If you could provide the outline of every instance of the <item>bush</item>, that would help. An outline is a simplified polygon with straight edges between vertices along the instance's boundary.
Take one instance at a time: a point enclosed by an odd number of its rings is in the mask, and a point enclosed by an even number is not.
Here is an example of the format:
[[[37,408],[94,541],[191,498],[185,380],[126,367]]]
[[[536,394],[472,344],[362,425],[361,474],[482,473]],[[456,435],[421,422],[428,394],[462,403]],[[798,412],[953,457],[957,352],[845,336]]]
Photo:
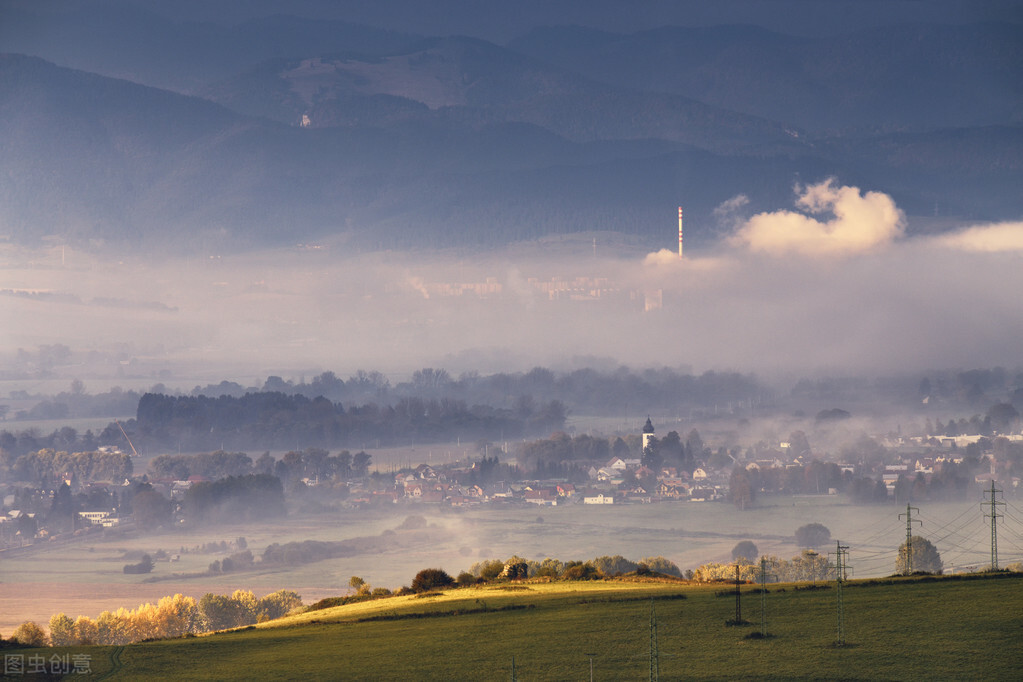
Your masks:
[[[128,564],[123,567],[123,574],[143,574],[150,573],[154,566],[153,558],[147,554],[143,554],[140,561],[136,564]]]
[[[569,562],[562,576],[565,580],[598,580],[603,578],[603,574],[592,564],[589,562],[584,563],[580,562]]]
[[[456,581],[459,587],[467,587],[475,585],[477,582],[477,577],[468,572],[464,571],[457,576]]]
[[[424,592],[439,588],[448,587],[454,584],[454,579],[442,569],[431,568],[422,570],[418,573],[413,580],[411,588],[415,592]]]

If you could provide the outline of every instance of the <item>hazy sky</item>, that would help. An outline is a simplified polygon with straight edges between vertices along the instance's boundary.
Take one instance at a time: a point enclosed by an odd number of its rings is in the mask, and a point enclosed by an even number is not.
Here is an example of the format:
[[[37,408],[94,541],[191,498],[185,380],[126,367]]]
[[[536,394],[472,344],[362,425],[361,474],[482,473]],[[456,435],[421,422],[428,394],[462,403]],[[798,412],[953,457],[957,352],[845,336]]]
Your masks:
[[[694,370],[727,369],[765,373],[800,371],[889,371],[1019,365],[1018,340],[1023,334],[1018,295],[1023,289],[1023,224],[969,225],[937,237],[904,237],[904,216],[887,194],[828,182],[794,189],[792,206],[744,217],[740,196],[719,211],[726,235],[710,250],[691,252],[680,262],[675,251],[594,255],[587,237],[544,258],[542,249],[485,256],[381,253],[349,259],[333,250],[257,253],[214,260],[112,262],[55,247],[36,255],[31,266],[0,269],[0,290],[42,290],[76,296],[72,301],[0,295],[0,315],[17,322],[2,335],[4,352],[60,342],[77,351],[97,350],[143,361],[146,368],[217,367],[225,375],[334,370],[343,376],[360,368],[402,373],[428,366],[464,371],[525,370],[537,364],[558,368],[601,357],[635,366],[691,366]],[[607,278],[617,288],[638,293],[662,291],[664,308],[643,312],[643,300],[551,301],[528,280],[578,277]],[[443,296],[438,283],[483,283],[488,277],[502,287],[493,298]],[[666,219],[665,244],[672,244],[671,219]]]

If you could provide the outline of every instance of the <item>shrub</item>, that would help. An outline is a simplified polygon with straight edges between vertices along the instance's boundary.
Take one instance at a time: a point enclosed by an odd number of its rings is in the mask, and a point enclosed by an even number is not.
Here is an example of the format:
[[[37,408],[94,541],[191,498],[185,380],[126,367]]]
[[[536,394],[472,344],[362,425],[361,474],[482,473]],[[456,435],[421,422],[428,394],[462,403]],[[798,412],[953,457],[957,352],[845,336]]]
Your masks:
[[[430,568],[421,570],[414,578],[411,587],[414,592],[424,592],[453,585],[455,580],[451,576],[441,569]]]

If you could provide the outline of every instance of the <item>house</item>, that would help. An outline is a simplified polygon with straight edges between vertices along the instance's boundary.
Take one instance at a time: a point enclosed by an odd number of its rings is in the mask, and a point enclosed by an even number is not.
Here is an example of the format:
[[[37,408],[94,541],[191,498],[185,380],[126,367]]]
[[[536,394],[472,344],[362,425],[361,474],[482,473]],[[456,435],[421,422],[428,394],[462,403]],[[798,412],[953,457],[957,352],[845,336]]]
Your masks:
[[[78,515],[84,519],[89,521],[91,525],[107,528],[113,527],[119,524],[119,518],[115,516],[115,510],[106,510],[104,511],[87,511],[79,512]]]
[[[655,472],[647,466],[643,465],[635,470],[635,474],[636,478],[650,478],[655,477]]]
[[[708,479],[708,475],[705,469],[701,468],[696,468],[692,474],[692,479],[695,481],[704,481]]]
[[[537,490],[527,490],[523,498],[526,502],[540,506],[556,506],[558,502],[558,497],[556,493],[548,489],[541,489]]]
[[[657,490],[657,494],[664,498],[675,499],[679,499],[687,496],[686,490],[683,482],[677,479],[662,479],[659,484]]]
[[[613,496],[603,494],[603,492],[592,496],[586,496],[582,499],[584,504],[613,504],[614,500]]]

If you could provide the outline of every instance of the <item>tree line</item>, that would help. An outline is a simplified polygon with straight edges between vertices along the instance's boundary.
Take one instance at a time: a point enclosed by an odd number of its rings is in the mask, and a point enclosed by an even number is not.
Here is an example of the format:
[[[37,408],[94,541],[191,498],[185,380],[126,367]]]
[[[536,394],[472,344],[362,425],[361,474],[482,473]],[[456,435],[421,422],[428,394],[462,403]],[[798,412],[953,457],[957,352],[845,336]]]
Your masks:
[[[198,601],[191,597],[178,594],[160,599],[157,604],[146,603],[133,610],[124,608],[103,612],[95,619],[81,615],[74,619],[63,613],[54,614],[49,620],[49,635],[34,621],[27,621],[14,631],[12,639],[24,646],[64,646],[123,645],[146,640],[173,638],[244,626],[279,618],[302,605],[301,597],[293,591],[281,590],[257,599],[251,591],[236,590],[231,596],[207,593]]]
[[[711,371],[695,375],[669,368],[651,369],[638,371],[623,366],[611,371],[584,368],[567,372],[556,372],[544,367],[536,367],[526,372],[500,373],[484,376],[472,371],[453,376],[443,368],[423,368],[412,373],[409,380],[393,384],[381,372],[360,370],[345,380],[328,370],[307,381],[286,380],[279,376],[269,376],[262,385],[245,387],[233,381],[194,388],[192,395],[228,395],[239,397],[252,392],[277,392],[314,398],[322,395],[331,401],[393,403],[405,397],[439,398],[447,397],[466,401],[471,404],[485,404],[520,410],[529,408],[530,404],[556,400],[594,414],[620,414],[624,406],[636,411],[655,409],[667,404],[698,408],[761,399],[770,392],[751,375]]]
[[[301,395],[270,392],[266,393],[248,393],[240,397],[175,396],[147,393],[140,399],[132,435],[136,443],[152,447],[178,447],[189,450],[204,450],[219,446],[273,448],[293,447],[296,443],[318,447],[336,447],[350,444],[381,445],[419,441],[424,442],[460,438],[468,440],[514,438],[537,432],[549,432],[563,426],[567,410],[556,400],[520,412],[478,404],[470,407],[463,401],[450,398],[403,397],[392,405],[365,404],[346,408],[321,396],[311,399]]]

